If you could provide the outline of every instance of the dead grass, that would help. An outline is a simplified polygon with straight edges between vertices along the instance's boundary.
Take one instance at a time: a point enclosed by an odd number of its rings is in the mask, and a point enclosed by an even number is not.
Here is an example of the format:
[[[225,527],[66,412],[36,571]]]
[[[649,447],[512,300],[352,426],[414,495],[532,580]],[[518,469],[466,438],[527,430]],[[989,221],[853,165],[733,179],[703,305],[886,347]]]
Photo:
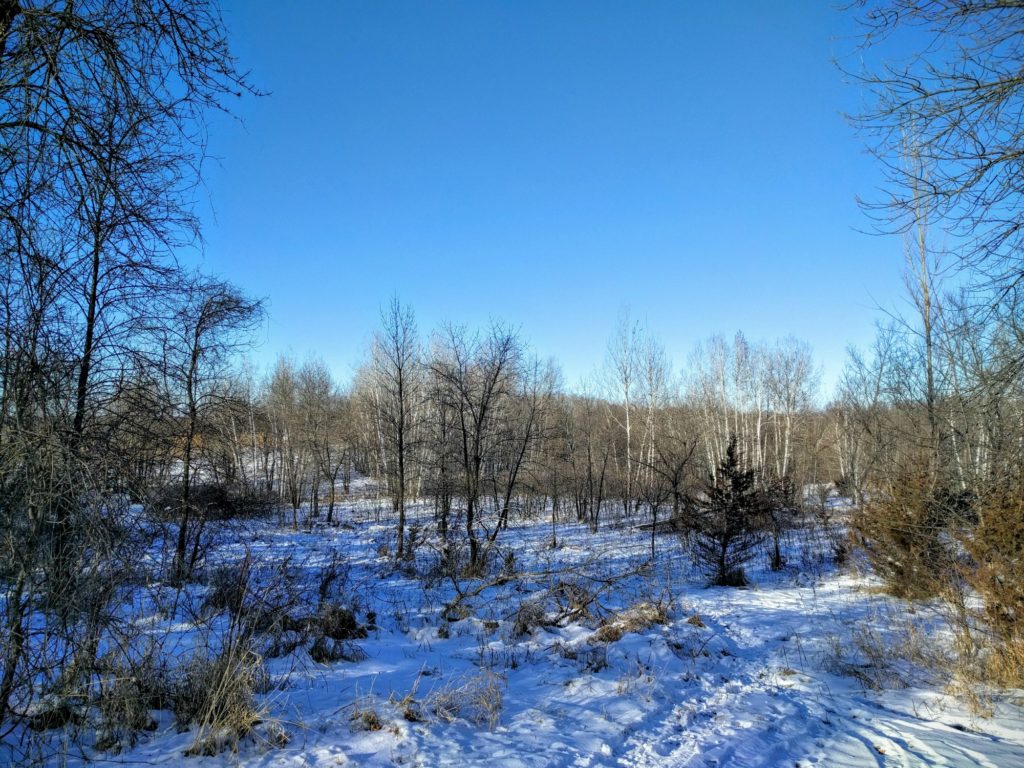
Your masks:
[[[215,656],[198,655],[186,665],[174,695],[173,708],[180,726],[195,726],[196,732],[192,745],[186,750],[186,755],[214,755],[227,748],[237,751],[239,740],[247,735],[263,720],[265,713],[255,702],[254,693],[267,688],[267,676],[262,659],[248,643],[230,644],[223,652]]]
[[[504,677],[489,670],[482,670],[472,676],[456,679],[443,687],[430,693],[425,702],[425,708],[443,722],[453,722],[461,719],[477,726],[486,726],[490,731],[495,728],[500,719],[506,682]]]
[[[668,617],[667,607],[660,603],[642,602],[636,604],[617,614],[613,614],[604,620],[601,625],[594,633],[594,639],[599,642],[609,643],[619,641],[625,634],[644,632],[652,626],[666,624]]]
[[[366,708],[358,708],[353,711],[350,717],[350,722],[353,730],[358,731],[379,731],[383,729],[383,722],[375,709],[368,707]]]

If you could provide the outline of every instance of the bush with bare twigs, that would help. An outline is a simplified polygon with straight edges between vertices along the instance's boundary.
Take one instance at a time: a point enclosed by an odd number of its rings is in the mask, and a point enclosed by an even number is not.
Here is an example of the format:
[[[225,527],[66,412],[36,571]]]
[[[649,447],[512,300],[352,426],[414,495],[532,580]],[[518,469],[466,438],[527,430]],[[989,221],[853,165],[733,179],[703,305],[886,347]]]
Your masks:
[[[593,635],[597,641],[609,643],[619,641],[625,634],[642,632],[653,626],[667,623],[668,614],[667,607],[659,603],[640,602],[620,612],[607,617]]]

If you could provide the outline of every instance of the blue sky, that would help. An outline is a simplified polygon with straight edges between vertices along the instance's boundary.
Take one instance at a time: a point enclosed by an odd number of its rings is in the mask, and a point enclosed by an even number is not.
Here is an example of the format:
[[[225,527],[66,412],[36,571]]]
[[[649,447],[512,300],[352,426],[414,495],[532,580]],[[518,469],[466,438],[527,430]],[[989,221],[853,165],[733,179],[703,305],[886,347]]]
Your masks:
[[[848,343],[869,343],[879,304],[892,305],[900,293],[900,238],[873,236],[854,198],[875,196],[881,172],[841,113],[856,110],[860,96],[831,62],[854,49],[856,26],[848,14],[824,2],[303,2],[225,1],[224,12],[234,50],[266,97],[239,100],[236,120],[214,120],[202,207],[206,243],[204,267],[269,300],[270,319],[256,357],[266,362],[282,352],[320,355],[344,378],[360,359],[384,305],[394,293],[413,306],[424,331],[444,320],[480,325],[499,317],[516,327],[537,353],[558,359],[571,386],[600,364],[622,307],[646,322],[679,366],[697,341],[716,333],[769,339],[792,334],[810,342],[829,382],[839,373]]]

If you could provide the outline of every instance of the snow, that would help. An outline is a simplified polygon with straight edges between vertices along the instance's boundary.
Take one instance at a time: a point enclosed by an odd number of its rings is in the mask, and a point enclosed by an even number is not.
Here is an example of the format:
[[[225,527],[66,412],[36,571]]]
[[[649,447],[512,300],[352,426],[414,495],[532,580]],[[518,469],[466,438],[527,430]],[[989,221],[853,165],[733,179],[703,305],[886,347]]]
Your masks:
[[[206,570],[250,556],[260,580],[271,583],[287,570],[306,588],[315,591],[316,574],[339,552],[348,566],[341,589],[361,620],[374,613],[377,627],[355,644],[366,655],[362,660],[317,664],[304,648],[266,661],[273,685],[258,701],[291,739],[283,747],[267,743],[265,724],[240,743],[238,753],[183,758],[196,734],[178,731],[169,712],[157,713],[158,728],[121,754],[67,751],[50,762],[70,765],[305,766],[793,766],[1024,766],[1024,726],[1021,691],[992,694],[990,716],[982,716],[922,668],[890,654],[913,622],[940,639],[944,624],[935,606],[909,606],[881,595],[870,577],[834,568],[820,558],[814,541],[794,534],[786,549],[793,567],[774,574],[762,564],[752,570],[753,586],[745,589],[705,588],[674,535],[659,535],[656,565],[648,564],[650,533],[613,525],[593,534],[584,526],[558,525],[559,546],[552,549],[550,520],[522,521],[497,538],[524,577],[493,586],[466,600],[470,616],[449,622],[440,613],[456,597],[451,580],[421,578],[435,555],[424,545],[412,570],[396,571],[377,551],[394,534],[371,498],[341,507],[340,525],[296,532],[268,520],[219,525]],[[164,652],[182,660],[212,637],[227,617],[202,618],[166,606],[201,602],[207,587],[192,584],[181,593],[152,586],[135,602],[143,632],[164,638]],[[517,610],[532,602],[562,622],[515,635]],[[642,604],[666,609],[666,623],[629,622],[623,612]],[[587,615],[572,615],[569,584],[598,594]],[[596,633],[602,621],[622,627],[621,638],[602,641]],[[856,637],[876,638],[883,658],[870,659]],[[375,713],[381,728],[366,729],[363,713]],[[427,527],[426,509],[416,509],[410,517]],[[882,676],[892,684],[876,690],[871,682]],[[60,734],[46,736],[58,750]]]

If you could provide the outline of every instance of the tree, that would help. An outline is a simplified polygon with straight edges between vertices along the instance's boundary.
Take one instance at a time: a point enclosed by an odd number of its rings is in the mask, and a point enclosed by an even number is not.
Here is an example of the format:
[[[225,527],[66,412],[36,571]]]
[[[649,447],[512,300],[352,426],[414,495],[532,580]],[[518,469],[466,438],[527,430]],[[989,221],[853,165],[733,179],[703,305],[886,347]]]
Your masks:
[[[480,531],[485,474],[488,464],[495,460],[501,434],[499,427],[503,410],[508,408],[513,400],[519,375],[521,351],[518,339],[513,332],[499,325],[493,325],[485,335],[471,336],[465,329],[449,326],[436,347],[437,356],[431,361],[431,369],[443,389],[444,406],[452,413],[462,487],[462,499],[466,507],[465,529],[470,551],[469,570],[473,572],[481,568],[500,528],[497,523],[481,548]]]
[[[437,364],[444,356],[443,348],[439,340],[431,354],[426,391],[426,409],[424,449],[422,456],[426,491],[433,500],[435,518],[442,549],[442,560],[446,565],[450,564],[451,556],[449,541],[451,514],[459,483],[457,471],[460,464],[456,435],[456,405],[446,373],[447,368]]]
[[[400,558],[405,554],[405,530],[408,483],[413,465],[413,458],[417,437],[417,419],[422,400],[423,370],[415,316],[410,308],[403,306],[395,297],[381,315],[382,328],[374,337],[371,360],[372,400],[381,443],[382,459],[397,520],[397,535],[396,554]]]
[[[521,486],[523,476],[530,467],[530,455],[546,441],[549,429],[548,419],[551,403],[558,386],[558,371],[550,361],[545,365],[534,358],[520,367],[517,385],[512,404],[502,414],[500,430],[491,471],[499,528],[507,528],[511,503]]]
[[[584,392],[569,399],[564,429],[570,485],[578,520],[587,522],[593,533],[598,528],[602,506],[605,499],[607,470],[611,457],[611,443],[604,428],[606,422],[600,416],[600,403],[596,397]]]
[[[262,305],[245,297],[232,286],[220,281],[197,277],[185,289],[185,298],[178,308],[176,321],[163,335],[168,383],[181,431],[181,489],[178,530],[174,562],[175,579],[184,580],[192,572],[200,551],[200,539],[206,520],[206,510],[197,508],[193,500],[193,489],[200,434],[209,426],[209,420],[225,391],[232,355],[250,342],[249,334],[262,317]],[[189,556],[189,540],[192,544]]]
[[[711,584],[719,586],[745,586],[747,582],[744,566],[753,558],[763,539],[763,529],[766,506],[764,498],[756,486],[754,471],[743,469],[736,438],[732,437],[728,444],[725,457],[706,487],[707,502],[697,511],[693,543],[695,559],[707,575]]]
[[[293,529],[298,529],[298,511],[305,499],[310,480],[310,473],[312,458],[309,451],[309,443],[304,434],[304,421],[299,398],[298,373],[293,362],[283,357],[277,362],[267,385],[267,405],[273,432],[273,442],[281,463],[279,484],[291,509]]]
[[[998,302],[1019,288],[1024,274],[1024,209],[1021,205],[1024,179],[1019,170],[1024,144],[1024,5],[1016,0],[983,3],[976,0],[860,0],[856,3],[866,30],[864,45],[882,55],[901,53],[874,69],[852,74],[874,94],[874,104],[856,117],[883,163],[889,180],[887,200],[867,205],[885,227],[907,232],[923,220],[948,226],[956,239],[957,257],[979,283],[994,290]],[[919,44],[921,49],[906,57],[898,46]],[[918,162],[905,163],[908,137]]]
[[[608,346],[605,364],[605,376],[606,390],[609,396],[609,415],[622,432],[624,440],[623,454],[624,466],[620,468],[621,484],[621,496],[624,514],[629,515],[634,501],[633,486],[634,445],[632,416],[635,406],[637,380],[640,374],[643,331],[639,323],[630,322],[629,313],[624,311],[620,315],[617,329]]]
[[[216,6],[205,0],[111,0],[73,3],[62,0],[1,0],[0,7],[0,272],[4,277],[0,302],[0,505],[6,534],[1,608],[3,672],[0,682],[0,726],[8,727],[14,698],[29,706],[40,679],[74,679],[82,691],[91,688],[82,675],[90,675],[116,580],[133,570],[110,476],[120,458],[115,439],[127,419],[125,385],[131,382],[139,394],[154,383],[137,374],[162,362],[162,350],[151,345],[153,327],[174,328],[175,308],[162,301],[183,275],[172,254],[178,244],[195,242],[199,227],[190,206],[202,155],[205,111],[222,106],[226,96],[249,90],[230,53]],[[44,651],[53,646],[62,650],[56,659]]]

